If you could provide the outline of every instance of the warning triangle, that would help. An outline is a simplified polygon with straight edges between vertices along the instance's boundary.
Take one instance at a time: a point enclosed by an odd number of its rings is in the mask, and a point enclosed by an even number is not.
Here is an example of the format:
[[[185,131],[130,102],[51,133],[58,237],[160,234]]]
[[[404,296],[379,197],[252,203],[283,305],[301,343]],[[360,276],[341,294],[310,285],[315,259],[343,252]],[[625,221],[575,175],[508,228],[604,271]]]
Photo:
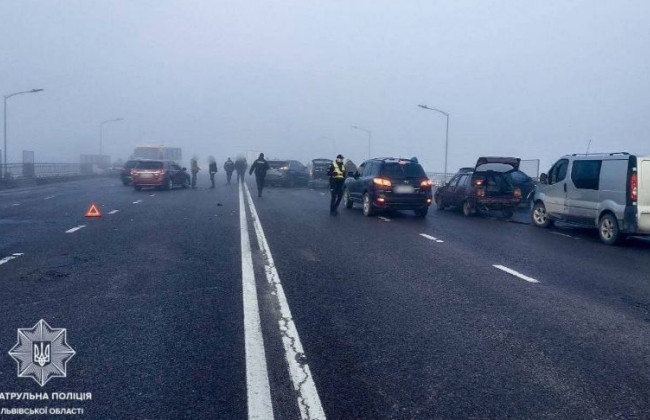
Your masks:
[[[97,206],[95,203],[91,203],[85,215],[85,217],[101,217],[102,215]]]

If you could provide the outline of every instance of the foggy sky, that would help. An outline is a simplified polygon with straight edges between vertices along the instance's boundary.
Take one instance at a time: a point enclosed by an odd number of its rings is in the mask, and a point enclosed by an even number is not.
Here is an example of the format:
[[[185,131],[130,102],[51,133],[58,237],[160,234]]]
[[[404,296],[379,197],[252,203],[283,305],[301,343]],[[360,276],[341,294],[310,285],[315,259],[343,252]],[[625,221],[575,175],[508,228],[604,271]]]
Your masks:
[[[474,164],[479,155],[503,155],[542,160],[542,172],[563,153],[583,153],[592,138],[592,151],[650,152],[650,1],[635,1],[290,1],[140,0],[136,1],[6,0],[0,1],[0,94],[43,87],[44,92],[9,99],[9,161],[20,161],[22,150],[35,150],[37,162],[77,162],[81,153],[98,153],[99,121],[123,116],[126,121],[105,126],[104,151],[114,158],[127,158],[136,144],[157,143],[182,147],[186,161],[193,153],[205,161],[210,153],[220,160],[248,150],[263,151],[270,157],[308,159],[343,154],[358,162],[367,156],[367,134],[350,128],[353,124],[373,130],[373,156],[417,156],[429,171],[443,170],[445,117],[416,107],[421,102],[451,113],[449,169]]]

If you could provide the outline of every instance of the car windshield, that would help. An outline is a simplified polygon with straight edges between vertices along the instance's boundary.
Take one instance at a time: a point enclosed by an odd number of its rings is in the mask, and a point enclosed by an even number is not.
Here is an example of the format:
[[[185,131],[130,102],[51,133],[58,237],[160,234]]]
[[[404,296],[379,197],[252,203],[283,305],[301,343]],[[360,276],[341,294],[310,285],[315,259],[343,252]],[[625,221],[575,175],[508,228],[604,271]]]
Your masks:
[[[426,177],[424,170],[420,164],[415,163],[411,162],[405,163],[392,162],[388,162],[383,164],[381,171],[381,175],[393,179],[418,178]]]
[[[134,168],[137,162],[138,161],[128,161],[124,164],[124,168],[129,169]]]
[[[140,161],[135,165],[135,169],[150,170],[162,169],[164,165],[163,166],[163,162],[157,161]]]
[[[288,166],[288,162],[286,161],[268,161],[270,169],[277,169]]]

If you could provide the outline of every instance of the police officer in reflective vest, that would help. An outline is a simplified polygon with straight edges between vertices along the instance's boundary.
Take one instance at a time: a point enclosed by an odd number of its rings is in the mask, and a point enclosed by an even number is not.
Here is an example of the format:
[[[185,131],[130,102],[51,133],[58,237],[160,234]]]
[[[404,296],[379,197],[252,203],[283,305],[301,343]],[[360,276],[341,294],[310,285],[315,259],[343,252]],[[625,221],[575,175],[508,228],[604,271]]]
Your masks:
[[[342,199],[344,182],[346,177],[346,169],[344,163],[344,157],[339,154],[334,162],[330,166],[328,172],[331,194],[330,211],[330,215],[337,215],[338,213],[337,209]]]

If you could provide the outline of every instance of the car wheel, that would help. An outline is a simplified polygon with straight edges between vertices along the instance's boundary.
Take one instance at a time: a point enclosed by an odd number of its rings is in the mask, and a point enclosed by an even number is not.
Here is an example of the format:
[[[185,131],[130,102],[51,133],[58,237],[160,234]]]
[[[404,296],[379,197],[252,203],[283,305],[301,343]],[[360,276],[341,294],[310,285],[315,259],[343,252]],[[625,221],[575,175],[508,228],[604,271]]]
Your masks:
[[[503,216],[507,219],[509,219],[513,217],[514,213],[515,212],[513,208],[506,208],[502,210]]]
[[[545,206],[543,202],[540,201],[534,204],[533,209],[531,213],[531,218],[534,225],[541,228],[546,228],[550,227],[554,222],[548,217]]]
[[[172,190],[173,188],[173,182],[170,176],[169,178],[168,176],[167,181],[165,188],[167,190]]]
[[[141,191],[142,187],[137,185],[135,185],[134,188],[135,191]]]
[[[423,218],[427,216],[428,212],[428,207],[426,207],[424,208],[415,210],[415,215],[420,218]]]
[[[363,214],[368,217],[374,215],[374,211],[372,202],[368,193],[363,194]]]
[[[346,209],[350,209],[353,208],[354,203],[353,202],[351,199],[349,192],[350,191],[346,188],[344,191],[343,197],[344,205]]]
[[[602,242],[608,245],[614,245],[621,242],[625,237],[620,231],[617,219],[613,214],[607,213],[601,217],[598,227],[599,229],[599,235]]]
[[[474,213],[474,209],[470,202],[467,200],[463,201],[462,210],[464,216],[469,217],[473,215]]]
[[[445,209],[445,207],[441,196],[437,196],[435,199],[436,209],[439,211],[441,211]]]

